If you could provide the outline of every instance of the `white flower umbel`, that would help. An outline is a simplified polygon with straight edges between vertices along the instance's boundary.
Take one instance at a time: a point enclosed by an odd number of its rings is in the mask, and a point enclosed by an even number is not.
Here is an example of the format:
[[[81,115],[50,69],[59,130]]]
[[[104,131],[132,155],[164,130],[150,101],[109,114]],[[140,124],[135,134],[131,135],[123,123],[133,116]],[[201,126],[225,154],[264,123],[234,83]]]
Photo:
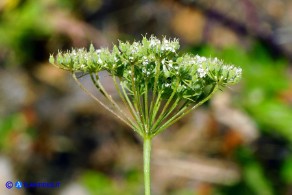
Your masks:
[[[118,45],[114,45],[111,51],[102,48],[96,50],[92,44],[88,50],[84,49],[80,49],[64,52],[58,52],[56,57],[51,55],[49,61],[53,64],[62,69],[70,71],[78,85],[89,95],[124,122],[142,137],[144,141],[144,160],[145,194],[150,195],[150,158],[151,142],[152,138],[161,132],[194,109],[205,102],[220,88],[236,83],[240,80],[242,72],[241,68],[226,64],[222,61],[216,58],[209,58],[187,54],[179,54],[178,50],[180,46],[177,39],[167,39],[164,37],[161,41],[154,36],[150,36],[149,38],[145,37],[140,41],[131,43],[120,41]],[[90,75],[93,83],[101,93],[109,102],[112,107],[106,105],[110,105],[101,101],[86,89],[79,81],[75,75],[76,72],[81,72]],[[124,105],[123,107],[117,103],[103,86],[99,79],[98,73],[102,71],[107,71],[112,78],[116,89]],[[127,108],[129,112],[126,112],[120,108]]]

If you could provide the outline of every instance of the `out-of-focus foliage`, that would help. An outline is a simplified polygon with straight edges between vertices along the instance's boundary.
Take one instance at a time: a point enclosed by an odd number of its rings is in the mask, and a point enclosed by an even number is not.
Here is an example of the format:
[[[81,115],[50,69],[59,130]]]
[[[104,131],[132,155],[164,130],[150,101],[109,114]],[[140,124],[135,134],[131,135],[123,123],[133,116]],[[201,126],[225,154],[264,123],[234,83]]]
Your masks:
[[[0,151],[6,152],[10,152],[16,148],[20,148],[24,146],[25,146],[25,142],[21,142],[25,139],[30,139],[33,135],[33,130],[31,126],[30,128],[29,122],[24,113],[19,112],[21,113],[15,113],[8,116],[0,119]],[[17,142],[18,146],[14,146]]]
[[[292,115],[291,108],[289,108],[289,102],[280,97],[285,91],[289,89],[289,85],[291,81],[287,72],[286,61],[284,60],[274,60],[269,56],[263,47],[259,46],[255,46],[250,52],[246,53],[243,50],[234,48],[222,50],[217,52],[213,49],[208,47],[203,50],[204,55],[219,56],[223,59],[231,63],[238,64],[244,71],[244,79],[242,83],[240,95],[237,103],[244,107],[256,121],[263,131],[278,133],[292,141],[292,133],[291,129],[292,125]]]
[[[33,41],[44,41],[45,37],[48,37],[51,32],[51,26],[43,21],[48,20],[49,13],[44,4],[44,1],[34,1],[30,0],[23,2],[12,0],[10,1],[6,1],[7,3],[2,9],[2,13],[0,16],[0,49],[4,51],[7,55],[8,59],[5,59],[9,66],[13,66],[15,64],[24,63],[28,62],[31,58],[31,56],[42,57],[37,55],[39,48],[34,47]]]
[[[232,48],[221,50],[217,50],[210,47],[204,47],[198,52],[204,55],[219,56],[226,61],[232,63],[240,65],[244,71],[242,83],[240,87],[240,95],[235,98],[234,104],[245,109],[257,124],[262,133],[276,135],[288,140],[291,145],[292,139],[292,114],[289,102],[281,96],[289,87],[291,80],[287,72],[286,60],[276,60],[270,57],[264,48],[260,45],[256,44],[251,51],[246,52],[237,48]],[[239,158],[236,160],[241,164],[243,173],[243,180],[238,184],[230,188],[225,188],[223,191],[227,194],[279,194],[279,189],[273,188],[272,177],[268,177],[269,168],[259,162],[253,152],[248,148],[244,148],[238,151]],[[283,168],[283,174],[278,173],[278,179],[284,182],[291,181],[291,169],[292,165],[290,159],[291,153],[286,156],[287,160],[282,164]],[[269,148],[264,149],[269,151]]]
[[[0,78],[0,105],[6,108],[1,108],[0,129],[0,158],[9,158],[16,168],[7,180],[20,179],[61,181],[61,188],[55,194],[61,193],[68,183],[79,181],[91,194],[141,194],[143,188],[141,184],[143,179],[139,174],[142,169],[140,156],[141,148],[139,140],[127,129],[109,117],[75,87],[65,73],[49,66],[47,61],[49,54],[60,49],[65,50],[74,47],[87,47],[91,41],[96,48],[102,46],[111,48],[111,43],[116,43],[118,39],[125,40],[138,40],[142,34],[179,38],[183,49],[188,49],[204,56],[217,57],[242,68],[243,74],[241,83],[230,89],[232,107],[245,115],[255,124],[258,136],[255,140],[243,141],[242,136],[236,127],[230,127],[222,122],[214,115],[212,105],[181,121],[177,126],[171,127],[167,133],[159,135],[154,144],[159,146],[164,145],[167,150],[180,155],[183,162],[184,151],[190,156],[196,156],[232,162],[238,166],[239,179],[231,184],[213,182],[204,176],[209,173],[199,169],[195,175],[204,175],[200,178],[189,174],[178,176],[179,170],[173,169],[162,172],[163,167],[170,164],[172,160],[165,160],[163,166],[156,163],[158,154],[153,155],[153,178],[156,188],[152,190],[157,194],[179,194],[250,195],[281,194],[288,195],[292,193],[292,111],[291,60],[291,32],[290,28],[292,4],[290,0],[228,1],[205,0],[189,1],[150,1],[114,0],[108,1],[73,0],[0,0],[0,72],[10,76]],[[23,194],[53,194],[47,190],[31,190],[23,190]],[[5,171],[6,167],[0,170],[1,177]],[[80,79],[86,84],[86,75]],[[135,170],[132,174],[124,170]],[[7,77],[18,82],[12,83]],[[171,140],[172,144],[167,145],[167,140]],[[108,78],[102,74],[103,79]],[[203,160],[200,165],[205,165]]]
[[[142,175],[139,174],[134,172],[124,176],[126,176],[121,182],[117,179],[112,180],[112,179],[103,174],[96,172],[88,171],[83,174],[83,175],[81,179],[83,184],[84,185],[85,185],[90,192],[91,195],[101,194],[105,195],[120,194],[141,194],[143,190],[143,186],[141,184],[143,180],[141,178]],[[126,182],[126,185],[120,184],[119,183],[122,182]]]
[[[291,155],[287,158],[286,158],[282,166],[281,173],[281,177],[282,175],[283,179],[285,182],[290,184],[291,182],[292,184],[292,155]]]

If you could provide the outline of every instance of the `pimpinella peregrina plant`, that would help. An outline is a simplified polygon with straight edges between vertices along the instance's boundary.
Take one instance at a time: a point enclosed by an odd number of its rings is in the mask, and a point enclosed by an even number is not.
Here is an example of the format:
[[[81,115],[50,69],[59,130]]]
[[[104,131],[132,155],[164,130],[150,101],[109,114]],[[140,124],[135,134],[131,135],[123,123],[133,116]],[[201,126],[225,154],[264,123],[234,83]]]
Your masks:
[[[229,85],[235,84],[240,80],[242,69],[226,64],[223,61],[216,58],[209,58],[188,54],[179,54],[178,50],[180,46],[177,39],[165,39],[159,40],[154,35],[149,38],[143,37],[142,41],[130,43],[121,41],[110,50],[104,48],[100,49],[95,49],[92,44],[88,50],[84,49],[72,49],[71,51],[59,52],[55,57],[51,55],[49,61],[57,67],[71,72],[73,77],[78,84],[84,91],[135,131],[143,138],[144,164],[144,175],[145,195],[150,195],[150,162],[151,142],[152,138],[193,110],[208,100],[217,90]],[[119,103],[112,98],[99,79],[99,72],[105,71],[112,77],[116,90],[129,112],[125,112]],[[85,74],[89,74],[92,81],[95,86],[107,100],[107,103],[103,102],[84,87],[75,74],[79,72]]]

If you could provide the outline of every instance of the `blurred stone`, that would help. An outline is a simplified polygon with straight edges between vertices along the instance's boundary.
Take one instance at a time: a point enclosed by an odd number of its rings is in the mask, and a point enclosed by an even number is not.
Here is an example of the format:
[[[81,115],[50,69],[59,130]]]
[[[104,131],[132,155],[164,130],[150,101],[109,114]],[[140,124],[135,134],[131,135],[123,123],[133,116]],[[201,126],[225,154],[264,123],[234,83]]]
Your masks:
[[[266,1],[268,2],[264,4],[266,8],[268,14],[277,19],[278,19],[282,18],[284,13],[285,7],[285,5],[283,1],[279,0],[268,0],[270,1]]]
[[[73,182],[69,184],[58,193],[58,195],[73,195],[71,194],[78,195],[89,195],[89,193],[83,186],[78,183],[74,182]]]
[[[69,75],[67,71],[63,71],[59,69],[48,63],[43,63],[36,67],[36,68],[34,71],[34,76],[40,80],[41,81],[49,85],[51,85],[57,88],[62,88],[62,89],[66,88],[68,77],[67,75]]]
[[[13,187],[12,189],[7,189],[5,185],[6,183],[6,182],[10,181],[14,183],[19,179],[15,179],[12,164],[12,163],[8,158],[4,156],[0,156],[0,174],[1,178],[0,189],[0,194],[3,195],[21,195],[25,194],[23,192],[25,191],[21,190],[18,190]]]
[[[21,71],[11,70],[0,70],[0,116],[3,116],[16,110],[17,110],[30,102],[35,98],[35,94],[33,94],[33,90],[31,85],[30,85],[28,76],[22,72]]]
[[[161,173],[163,173],[168,176],[166,176],[164,181],[181,178],[186,178],[203,182],[218,184],[229,185],[236,182],[241,178],[240,173],[238,167],[235,163],[225,160],[213,159],[200,156],[195,157],[193,156],[185,156],[183,160],[177,155],[167,151],[168,150],[159,150],[154,150],[153,157],[153,169],[156,169],[153,172],[154,175],[153,180],[160,180],[162,176]]]
[[[227,28],[220,25],[218,25],[214,24],[213,26],[212,24],[211,30],[208,31],[208,35],[210,43],[215,46],[220,48],[224,48],[232,46],[235,46],[239,44],[238,35],[237,37],[236,33]]]
[[[205,18],[201,12],[197,10],[184,7],[178,7],[175,9],[175,13],[171,23],[171,26],[176,34],[180,37],[185,41],[189,43],[198,43],[202,40],[202,36],[204,28],[205,22]]]
[[[227,92],[220,92],[222,93],[217,93],[214,97],[211,102],[214,113],[217,120],[221,123],[225,125],[233,130],[239,132],[242,137],[243,141],[249,143],[253,141],[258,138],[259,134],[255,124],[252,119],[251,119],[242,111],[232,108],[231,103],[231,95]]]

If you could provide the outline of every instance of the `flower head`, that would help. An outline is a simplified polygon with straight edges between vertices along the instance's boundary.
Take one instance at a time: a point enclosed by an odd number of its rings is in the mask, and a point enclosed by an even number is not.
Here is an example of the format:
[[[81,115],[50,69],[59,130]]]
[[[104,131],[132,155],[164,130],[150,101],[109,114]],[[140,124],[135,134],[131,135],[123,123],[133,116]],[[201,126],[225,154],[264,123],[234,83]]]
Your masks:
[[[177,39],[170,39],[164,38],[160,40],[154,36],[143,37],[142,41],[137,41],[132,43],[120,41],[118,45],[113,47],[112,51],[105,49],[94,49],[92,44],[89,50],[83,49],[75,49],[65,52],[59,52],[56,57],[50,56],[50,62],[58,66],[63,69],[73,72],[97,73],[101,71],[107,71],[113,76],[119,77],[120,81],[126,86],[129,91],[138,90],[141,94],[146,93],[146,85],[147,91],[159,89],[164,99],[173,96],[179,98],[185,98],[196,102],[208,95],[207,89],[217,86],[224,86],[236,83],[240,80],[242,72],[241,68],[226,64],[223,61],[216,58],[208,58],[197,55],[186,54],[180,55],[178,51],[180,45]]]

